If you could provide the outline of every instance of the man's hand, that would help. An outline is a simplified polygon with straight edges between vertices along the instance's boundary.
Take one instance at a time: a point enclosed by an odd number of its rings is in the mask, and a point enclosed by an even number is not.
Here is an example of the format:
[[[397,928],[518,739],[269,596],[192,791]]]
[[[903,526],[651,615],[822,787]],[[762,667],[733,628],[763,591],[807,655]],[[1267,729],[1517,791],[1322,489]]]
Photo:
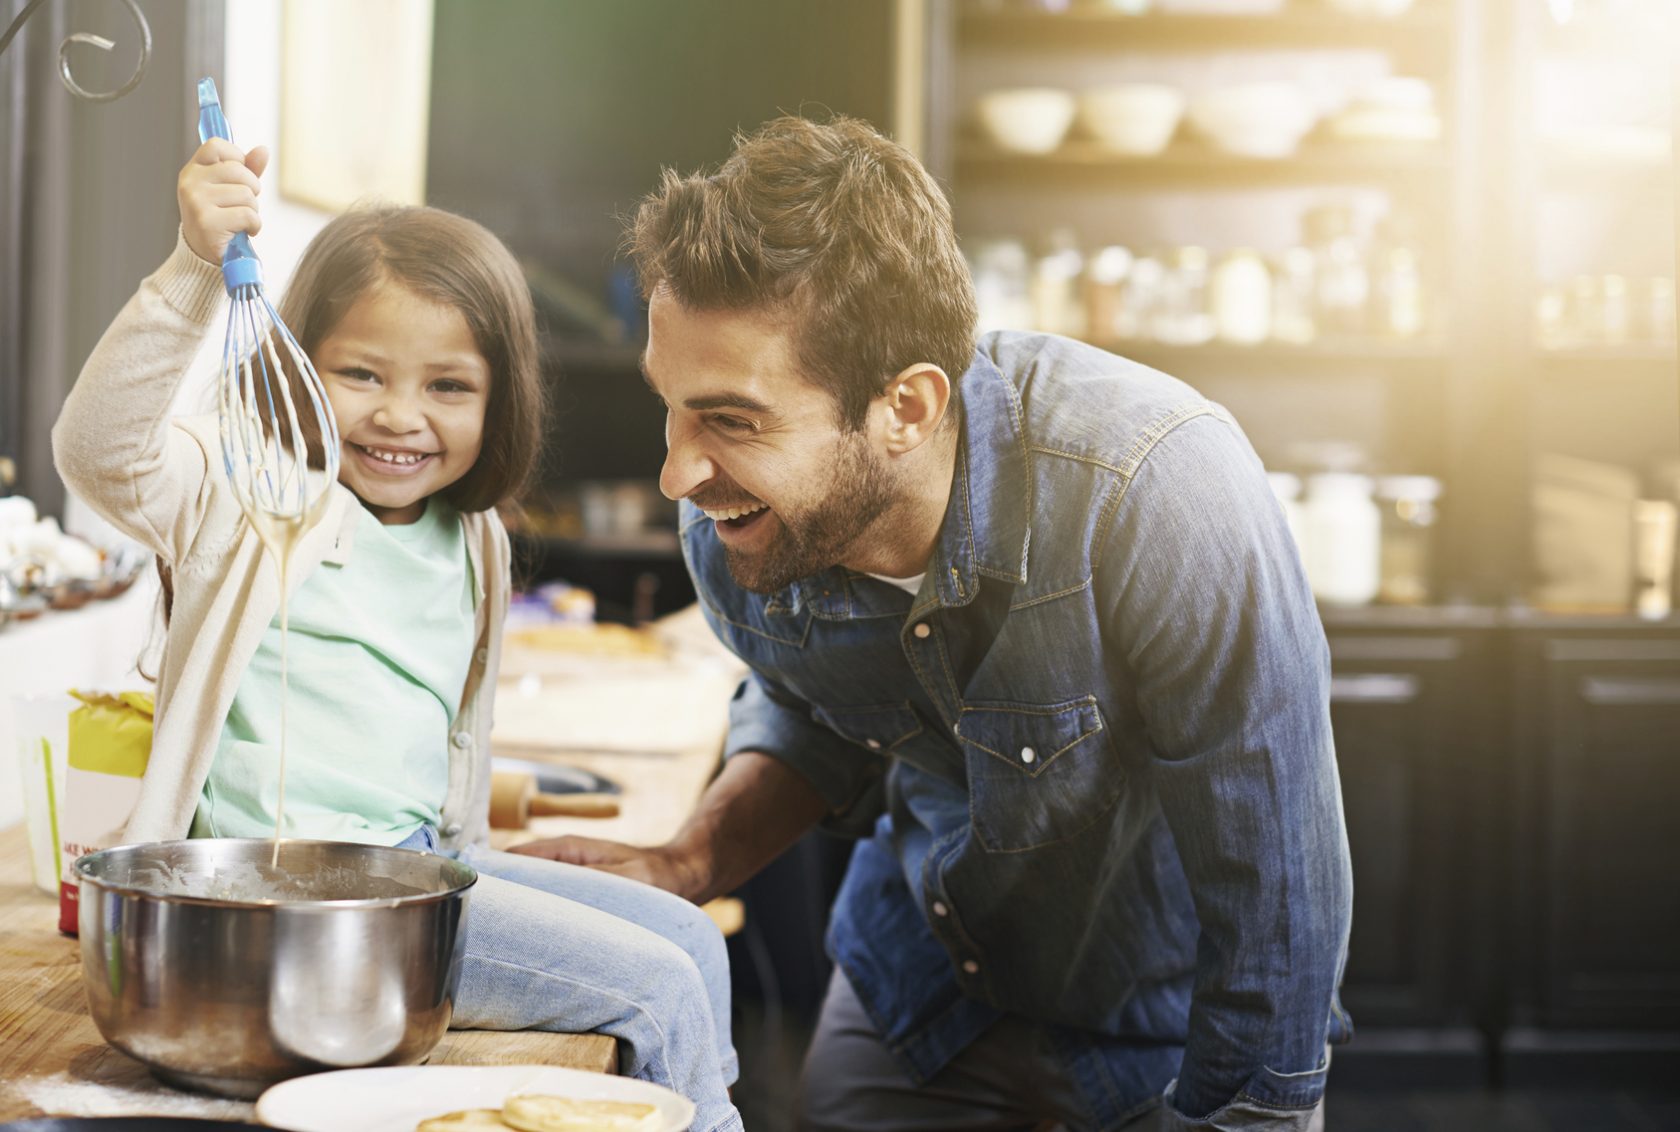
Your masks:
[[[647,882],[699,904],[734,890],[816,823],[825,811],[823,799],[805,779],[775,758],[756,752],[743,752],[731,757],[700,799],[696,811],[668,844],[647,849],[587,837],[567,836],[519,845],[512,851],[590,867]]]
[[[696,900],[703,886],[695,868],[670,847],[640,848],[617,842],[579,836],[564,836],[520,844],[511,848],[512,852],[555,860],[612,873],[653,885],[690,900]]]

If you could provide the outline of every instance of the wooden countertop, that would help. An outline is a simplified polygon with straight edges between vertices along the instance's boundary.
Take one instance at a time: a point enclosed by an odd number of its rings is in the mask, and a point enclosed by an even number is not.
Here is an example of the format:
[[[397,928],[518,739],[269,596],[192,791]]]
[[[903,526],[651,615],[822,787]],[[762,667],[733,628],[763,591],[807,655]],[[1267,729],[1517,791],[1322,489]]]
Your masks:
[[[524,831],[496,831],[494,843],[501,846],[570,832],[649,846],[667,840],[684,820],[717,768],[727,721],[727,702],[743,669],[720,649],[694,610],[663,622],[659,634],[671,648],[661,655],[600,656],[509,642],[497,704],[496,753],[583,766],[622,785],[620,816],[606,819],[538,818]],[[177,1091],[155,1081],[143,1065],[105,1044],[85,1008],[77,943],[57,933],[57,904],[31,884],[25,832],[21,824],[0,831],[0,1081],[0,1122],[38,1115],[155,1115],[231,1119],[252,1119],[252,1104]],[[428,1060],[433,1064],[548,1064],[609,1073],[617,1067],[616,1041],[600,1034],[450,1031]],[[707,907],[725,933],[739,926],[740,905],[726,900]]]
[[[251,1120],[252,1104],[177,1091],[155,1081],[143,1065],[105,1044],[86,1010],[77,942],[57,933],[58,903],[31,883],[25,830],[21,824],[0,832],[0,1037],[0,1122],[35,1116],[157,1115]],[[617,1042],[606,1035],[451,1031],[431,1054],[430,1064],[548,1064],[601,1072],[616,1070]]]

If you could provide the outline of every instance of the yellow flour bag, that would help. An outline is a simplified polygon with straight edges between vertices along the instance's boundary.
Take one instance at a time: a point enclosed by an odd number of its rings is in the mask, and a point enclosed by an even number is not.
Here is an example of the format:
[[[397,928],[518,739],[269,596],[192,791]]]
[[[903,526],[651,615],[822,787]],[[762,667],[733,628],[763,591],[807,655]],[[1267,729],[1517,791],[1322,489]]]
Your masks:
[[[154,698],[149,692],[100,693],[71,691],[81,705],[70,713],[68,727],[68,762],[63,815],[60,822],[62,879],[60,894],[60,931],[74,936],[77,930],[78,896],[73,869],[74,860],[87,853],[118,844],[138,796],[150,753],[153,730]]]

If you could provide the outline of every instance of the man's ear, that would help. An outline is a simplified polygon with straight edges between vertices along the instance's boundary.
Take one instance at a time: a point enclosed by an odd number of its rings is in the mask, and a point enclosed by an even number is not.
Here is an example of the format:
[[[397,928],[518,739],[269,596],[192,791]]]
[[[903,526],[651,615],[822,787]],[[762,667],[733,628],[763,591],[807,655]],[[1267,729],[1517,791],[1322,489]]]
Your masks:
[[[918,363],[904,369],[889,381],[877,399],[882,415],[885,445],[889,453],[897,455],[911,452],[937,433],[950,406],[951,380],[941,368],[930,363]]]

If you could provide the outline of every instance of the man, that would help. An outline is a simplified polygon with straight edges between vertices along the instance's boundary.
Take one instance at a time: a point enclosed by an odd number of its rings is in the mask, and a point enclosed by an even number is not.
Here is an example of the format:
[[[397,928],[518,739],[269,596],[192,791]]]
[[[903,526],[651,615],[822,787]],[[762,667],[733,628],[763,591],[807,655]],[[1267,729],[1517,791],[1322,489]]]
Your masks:
[[[635,217],[629,240],[650,309],[644,376],[668,409],[662,490],[683,503],[682,542],[703,608],[715,631],[753,670],[733,701],[727,762],[692,819],[668,845],[648,850],[568,837],[528,850],[639,877],[698,901],[731,890],[818,821],[860,837],[832,914],[829,947],[837,966],[805,1067],[801,1126],[813,1129],[1149,1128],[1304,1129],[1313,1124],[1327,1072],[1327,1047],[1351,1033],[1336,999],[1350,916],[1351,882],[1329,720],[1327,647],[1295,550],[1258,460],[1230,415],[1172,378],[1067,339],[1005,332],[974,340],[974,295],[943,194],[909,154],[858,121],[779,119],[747,138],[714,176],[666,176]]]

